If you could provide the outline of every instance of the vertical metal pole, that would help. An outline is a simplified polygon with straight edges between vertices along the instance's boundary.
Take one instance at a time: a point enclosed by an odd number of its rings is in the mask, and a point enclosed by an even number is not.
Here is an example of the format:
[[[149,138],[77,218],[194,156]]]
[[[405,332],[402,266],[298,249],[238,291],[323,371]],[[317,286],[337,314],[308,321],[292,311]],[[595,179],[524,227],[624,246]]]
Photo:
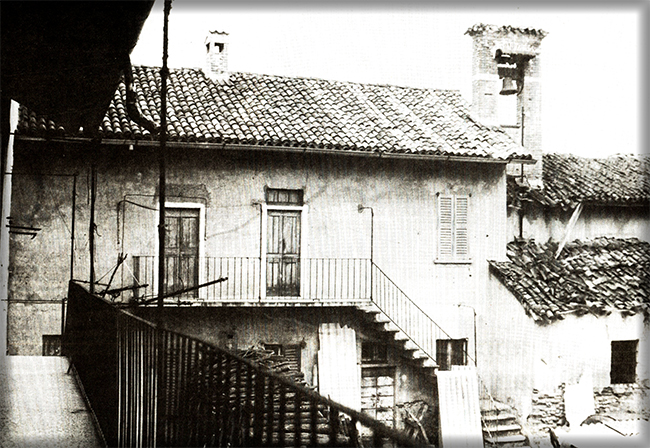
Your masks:
[[[159,249],[158,282],[158,310],[161,311],[163,306],[163,297],[165,290],[165,212],[166,190],[166,154],[167,132],[167,119],[166,115],[167,103],[167,86],[168,68],[167,64],[168,54],[168,24],[169,12],[171,8],[171,0],[165,0],[164,7],[163,48],[162,67],[160,71],[161,81],[161,112],[160,147],[158,155],[159,169],[159,225],[158,223]]]
[[[75,229],[76,207],[76,197],[77,177],[78,173],[75,173],[73,179],[72,205],[71,226],[71,240],[70,271],[70,280],[72,281],[74,277],[74,261],[75,239]]]
[[[368,209],[371,211],[371,229],[370,241],[371,245],[370,250],[370,300],[373,301],[373,288],[374,266],[374,209],[371,207],[366,207],[359,203],[358,210],[361,214],[363,210]]]
[[[64,335],[65,331],[65,314],[66,302],[66,298],[62,298],[61,300],[62,304],[61,313],[61,335]]]
[[[165,212],[166,190],[166,159],[167,125],[166,111],[167,107],[167,86],[168,68],[167,64],[168,54],[168,33],[169,15],[171,8],[171,0],[164,0],[163,44],[162,67],[160,72],[161,80],[161,113],[160,146],[158,155],[159,169],[159,219],[158,230],[159,241],[158,289],[157,312],[157,324],[156,328],[157,350],[156,400],[155,425],[153,447],[170,442],[162,437],[165,432],[166,424],[163,413],[164,406],[163,397],[164,344],[162,323],[163,319],[163,299],[165,288]]]
[[[474,346],[475,358],[474,356],[475,367],[478,368],[477,361],[477,331],[476,316],[477,318],[476,310],[473,308],[474,328]]]
[[[90,266],[90,293],[94,295],[95,287],[95,268],[94,264],[95,252],[95,243],[94,239],[95,231],[95,209],[96,187],[96,165],[94,161],[91,166],[91,178],[90,180],[91,184],[90,213],[89,236]]]
[[[374,209],[371,207],[368,208],[371,210],[371,242],[370,255],[371,263],[374,263]]]
[[[523,208],[525,203],[520,203],[519,216],[519,238],[523,240],[523,224],[524,212]],[[525,112],[524,107],[522,104],[521,115],[521,146],[524,147],[525,136],[524,133],[524,128]],[[525,164],[521,163],[520,170],[520,177],[523,185],[524,175],[524,165]]]
[[[370,238],[371,242],[370,255],[371,268],[370,287],[370,296],[371,302],[374,298],[374,293],[373,289],[374,285],[374,210],[372,207],[368,207],[371,212],[371,234]]]

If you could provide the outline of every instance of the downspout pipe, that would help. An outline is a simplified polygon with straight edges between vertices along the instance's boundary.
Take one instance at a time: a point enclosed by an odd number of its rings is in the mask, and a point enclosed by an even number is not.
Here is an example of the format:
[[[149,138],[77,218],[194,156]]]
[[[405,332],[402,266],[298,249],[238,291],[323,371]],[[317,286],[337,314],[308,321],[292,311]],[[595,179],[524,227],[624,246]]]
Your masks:
[[[147,130],[152,134],[158,134],[161,129],[152,122],[152,121],[144,117],[139,110],[137,104],[137,100],[133,80],[132,67],[129,55],[126,55],[123,63],[123,69],[126,91],[126,110],[130,119],[141,127]]]

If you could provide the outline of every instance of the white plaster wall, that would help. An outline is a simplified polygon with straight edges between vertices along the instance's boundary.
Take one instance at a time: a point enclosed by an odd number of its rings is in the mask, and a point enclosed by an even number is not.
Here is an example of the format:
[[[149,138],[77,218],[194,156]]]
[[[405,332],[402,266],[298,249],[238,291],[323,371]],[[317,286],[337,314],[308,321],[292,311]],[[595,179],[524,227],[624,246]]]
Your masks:
[[[536,325],[531,318],[527,316],[522,306],[502,283],[491,274],[485,283],[486,299],[478,309],[478,367],[479,375],[486,385],[491,395],[499,401],[513,404],[525,417],[530,412],[533,383],[532,373],[536,347]]]
[[[650,241],[650,216],[647,209],[636,207],[605,207],[585,206],[579,218],[570,234],[569,241],[591,239],[603,236],[622,238],[637,238],[644,241]],[[533,238],[539,243],[544,243],[551,239],[557,242],[562,241],[566,233],[567,226],[573,210],[564,211],[560,210],[543,210],[539,208],[528,212],[525,216],[523,223],[524,229],[523,234],[524,238]],[[519,211],[510,209],[508,213],[508,241],[513,240],[515,236],[519,236]]]
[[[501,401],[513,403],[525,418],[530,412],[533,387],[541,393],[553,393],[560,384],[576,384],[584,374],[590,375],[595,389],[610,385],[611,340],[639,340],[637,374],[638,381],[647,381],[650,377],[647,355],[649,349],[648,342],[649,327],[641,314],[625,317],[618,312],[599,317],[589,314],[581,316],[569,314],[564,319],[544,326],[535,324],[532,318],[528,317],[520,303],[499,280],[492,276],[488,283],[488,301],[478,311],[478,364],[479,374],[494,397]]]
[[[265,187],[303,189],[307,210],[303,217],[304,242],[301,255],[306,258],[370,258],[370,210],[359,213],[357,207],[361,204],[374,208],[374,261],[396,284],[444,329],[448,318],[438,319],[438,311],[444,306],[462,303],[474,308],[485,300],[483,286],[488,274],[487,259],[504,259],[506,238],[505,167],[497,164],[418,161],[345,156],[337,157],[300,153],[222,151],[213,149],[170,149],[167,162],[167,185],[185,185],[205,192],[201,198],[167,198],[175,202],[203,202],[206,207],[205,235],[201,235],[207,257],[260,257],[262,206]],[[151,208],[157,208],[157,165],[154,151],[137,147],[133,152],[119,146],[92,157],[98,166],[96,257],[95,267],[98,279],[110,273],[120,253],[132,255],[156,255],[157,211],[128,204],[120,208],[120,201],[125,198]],[[51,263],[60,268],[37,274],[32,269],[34,259],[69,260],[70,231],[64,222],[69,218],[71,194],[69,186],[62,187],[60,178],[21,178],[13,191],[19,195],[11,214],[30,219],[30,223],[43,228],[42,237],[49,245],[21,245],[16,237],[12,241],[12,268],[21,275],[20,282],[14,281],[9,294],[24,299],[27,295],[57,297],[66,295],[69,263]],[[17,160],[16,171],[79,173],[76,225],[75,278],[88,279],[88,176],[91,158],[74,153],[48,160],[23,153]],[[471,261],[463,264],[436,264],[437,214],[437,194],[470,194],[469,229]],[[465,317],[462,326],[453,325],[454,337],[466,337],[473,342],[473,322]],[[127,272],[121,270],[112,286],[133,284]],[[464,317],[470,309],[455,308]]]
[[[637,378],[641,381],[649,379],[646,354],[648,350],[648,325],[644,324],[642,315],[624,317],[617,311],[607,316],[600,317],[589,314],[581,316],[567,315],[564,320],[545,326],[538,326],[536,332],[534,387],[542,391],[551,391],[561,383],[576,384],[583,374],[592,374],[593,387],[600,388],[610,385],[611,349],[611,340],[632,340],[639,339],[639,362],[637,366]]]

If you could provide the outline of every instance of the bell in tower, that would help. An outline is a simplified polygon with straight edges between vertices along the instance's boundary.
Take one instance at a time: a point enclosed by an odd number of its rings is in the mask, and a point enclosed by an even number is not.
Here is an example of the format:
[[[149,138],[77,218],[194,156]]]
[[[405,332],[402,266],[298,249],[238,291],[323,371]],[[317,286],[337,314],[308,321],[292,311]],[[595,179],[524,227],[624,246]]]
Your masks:
[[[500,92],[498,93],[501,95],[509,95],[516,94],[518,91],[516,83],[513,78],[509,76],[505,76],[502,80],[502,87]]]

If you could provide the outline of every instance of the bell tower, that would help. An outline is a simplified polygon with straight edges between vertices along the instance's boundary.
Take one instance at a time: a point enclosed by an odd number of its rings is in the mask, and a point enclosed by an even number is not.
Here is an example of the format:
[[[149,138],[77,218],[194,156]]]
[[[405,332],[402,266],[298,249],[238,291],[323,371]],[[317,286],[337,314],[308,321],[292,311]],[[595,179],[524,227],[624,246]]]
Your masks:
[[[524,167],[524,173],[531,185],[541,185],[542,167],[542,137],[541,118],[542,112],[539,44],[548,33],[537,29],[477,24],[465,31],[473,38],[473,62],[472,79],[473,87],[472,112],[483,124],[501,127],[516,141],[526,148],[538,163]],[[521,166],[509,167],[509,172],[520,174]]]

